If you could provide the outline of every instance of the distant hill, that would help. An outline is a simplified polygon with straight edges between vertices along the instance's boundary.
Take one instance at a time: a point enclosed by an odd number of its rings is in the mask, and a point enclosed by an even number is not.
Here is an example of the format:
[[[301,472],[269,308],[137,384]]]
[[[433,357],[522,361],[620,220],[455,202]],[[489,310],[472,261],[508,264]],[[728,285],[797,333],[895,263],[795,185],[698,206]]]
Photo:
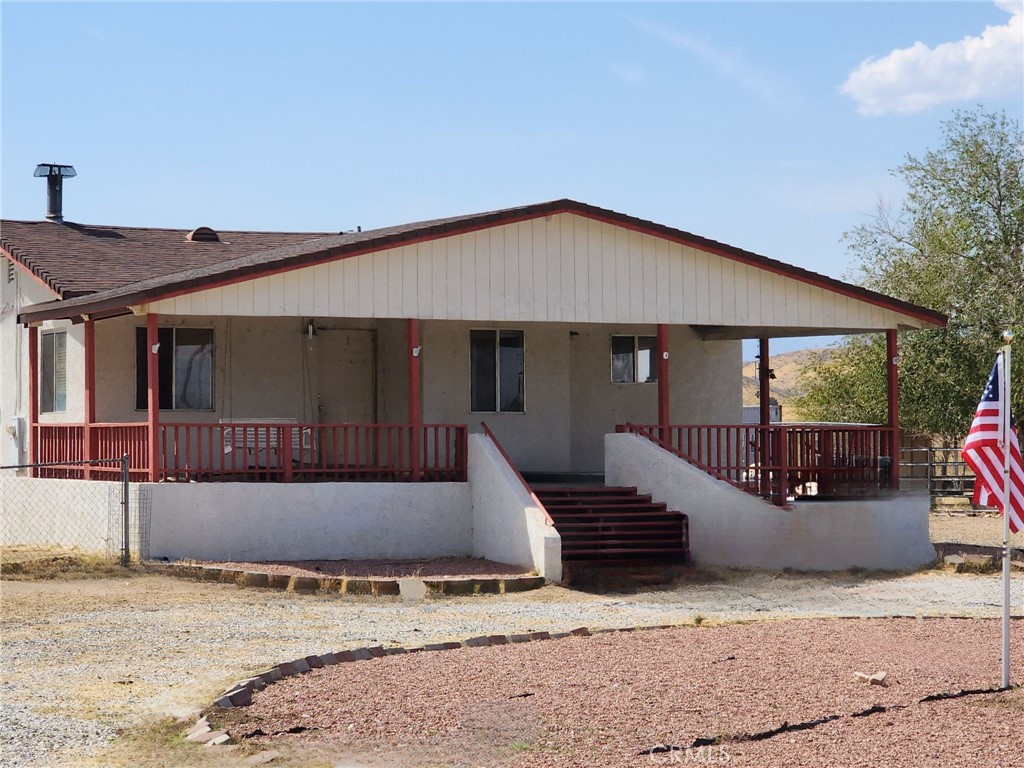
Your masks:
[[[782,418],[786,421],[798,421],[802,419],[792,402],[802,394],[799,384],[800,375],[804,368],[816,358],[828,355],[829,349],[809,349],[771,355],[770,366],[775,372],[776,377],[771,383],[771,396],[777,399],[782,408]],[[751,360],[743,362],[743,405],[757,405],[759,401],[757,397],[758,387],[756,372],[756,361]]]

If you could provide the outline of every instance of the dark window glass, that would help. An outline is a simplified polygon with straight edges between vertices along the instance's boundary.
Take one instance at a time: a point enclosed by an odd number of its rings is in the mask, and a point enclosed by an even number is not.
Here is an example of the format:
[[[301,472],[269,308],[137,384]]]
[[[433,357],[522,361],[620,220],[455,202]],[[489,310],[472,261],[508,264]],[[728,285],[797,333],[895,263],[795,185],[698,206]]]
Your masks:
[[[209,410],[213,409],[213,333],[211,329],[173,328],[159,328],[158,333],[158,369],[160,410],[180,409]],[[136,328],[136,409],[145,410],[148,405],[147,331],[145,327]]]
[[[499,336],[500,404],[500,410],[504,412],[524,412],[524,335],[522,331],[500,331]]]
[[[174,395],[175,409],[211,410],[213,406],[212,397],[213,374],[212,331],[208,329],[175,328],[174,351]]]
[[[496,405],[497,388],[496,384],[497,374],[496,347],[496,331],[486,331],[474,330],[470,333],[471,395],[471,410],[478,412],[493,412],[497,410]]]
[[[613,336],[611,346],[611,380],[615,383],[648,383],[657,381],[657,370],[656,357],[657,341],[655,336]]]
[[[635,381],[634,350],[635,337],[629,336],[613,336],[611,347],[611,380],[615,383],[630,383]]]
[[[66,332],[42,334],[41,343],[40,368],[40,402],[39,406],[41,412],[62,412],[66,410]]]

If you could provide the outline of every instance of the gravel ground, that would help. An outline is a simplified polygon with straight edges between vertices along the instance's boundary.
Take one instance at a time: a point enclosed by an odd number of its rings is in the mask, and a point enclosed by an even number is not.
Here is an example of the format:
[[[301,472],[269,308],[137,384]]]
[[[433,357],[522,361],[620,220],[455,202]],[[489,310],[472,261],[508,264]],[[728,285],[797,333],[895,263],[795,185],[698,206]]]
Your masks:
[[[292,561],[240,562],[188,561],[201,565],[217,566],[267,573],[303,576],[347,576],[361,578],[372,577],[376,578],[417,577],[427,578],[452,576],[467,577],[499,577],[520,576],[529,573],[528,569],[479,558],[460,558],[453,557],[428,560],[395,560],[391,559],[359,560],[314,560]]]
[[[229,731],[237,740],[286,753],[312,742],[318,755],[358,756],[362,764],[396,766],[648,766],[673,756],[641,753],[659,745],[693,746],[696,739],[718,737],[722,742],[692,753],[745,766],[929,766],[1010,764],[1024,754],[1023,690],[922,704],[924,696],[990,687],[998,680],[999,621],[876,619],[846,621],[814,620],[697,627],[395,657],[331,667],[286,680],[256,695],[253,706],[228,712]],[[746,735],[840,715],[816,727],[757,741],[743,740]],[[855,681],[854,671],[887,671],[885,687]],[[860,718],[849,716],[873,707],[892,709]],[[1024,643],[1024,623],[1015,623],[1014,643]],[[1024,658],[1018,655],[1013,677],[1024,675]]]
[[[699,616],[711,620],[828,616],[941,615],[998,616],[1001,595],[998,576],[955,575],[932,571],[889,577],[840,574],[836,576],[729,572],[702,576],[668,590],[625,595],[595,595],[553,587],[526,593],[431,600],[413,605],[398,600],[293,595],[156,576],[116,579],[0,582],[0,638],[0,766],[79,766],[92,745],[102,749],[115,732],[152,721],[184,707],[203,707],[230,683],[282,660],[364,645],[416,645],[491,633],[685,623]],[[1024,603],[1024,575],[1014,575],[1013,604],[1018,612]]]
[[[972,515],[933,513],[929,519],[930,537],[933,542],[952,542],[1001,547],[1003,539],[1003,527],[1001,515]],[[1024,548],[1024,531],[1010,536],[1011,547]]]

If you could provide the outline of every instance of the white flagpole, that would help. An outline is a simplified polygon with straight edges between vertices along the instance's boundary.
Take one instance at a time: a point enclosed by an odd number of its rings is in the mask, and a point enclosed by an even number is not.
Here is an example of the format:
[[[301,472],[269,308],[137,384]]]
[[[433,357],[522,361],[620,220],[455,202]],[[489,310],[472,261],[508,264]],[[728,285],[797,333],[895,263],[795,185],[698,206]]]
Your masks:
[[[1004,452],[1003,535],[1003,560],[1002,564],[1003,588],[1001,679],[1001,688],[1009,688],[1010,682],[1010,531],[1009,523],[1010,517],[1011,485],[1010,464],[1011,450],[1011,409],[1010,405],[1011,351],[1012,332],[1006,330],[1002,335],[1005,345],[1002,350],[1002,392],[1000,396],[1002,404],[1002,436]]]

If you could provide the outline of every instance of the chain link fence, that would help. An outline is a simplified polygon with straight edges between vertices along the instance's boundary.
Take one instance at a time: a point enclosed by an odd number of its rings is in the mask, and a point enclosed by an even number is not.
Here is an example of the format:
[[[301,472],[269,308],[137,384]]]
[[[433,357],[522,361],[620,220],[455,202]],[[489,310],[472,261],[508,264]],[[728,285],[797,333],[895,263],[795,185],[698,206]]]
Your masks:
[[[129,455],[117,458],[88,461],[70,461],[57,464],[32,464],[0,467],[0,573],[18,573],[37,561],[102,562],[118,562],[123,565],[149,558],[150,494],[138,485],[129,483]],[[106,479],[85,479],[94,473]]]

